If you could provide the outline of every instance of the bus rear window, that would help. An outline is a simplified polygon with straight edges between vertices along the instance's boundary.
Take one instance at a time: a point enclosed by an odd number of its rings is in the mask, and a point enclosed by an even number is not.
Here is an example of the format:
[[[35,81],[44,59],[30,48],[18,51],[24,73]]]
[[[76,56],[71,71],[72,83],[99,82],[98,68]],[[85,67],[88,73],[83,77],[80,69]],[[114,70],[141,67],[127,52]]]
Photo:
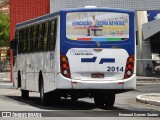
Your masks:
[[[125,40],[129,38],[129,15],[125,13],[107,12],[75,12],[71,13],[67,13],[66,20],[66,37],[71,40],[86,41],[118,41]]]

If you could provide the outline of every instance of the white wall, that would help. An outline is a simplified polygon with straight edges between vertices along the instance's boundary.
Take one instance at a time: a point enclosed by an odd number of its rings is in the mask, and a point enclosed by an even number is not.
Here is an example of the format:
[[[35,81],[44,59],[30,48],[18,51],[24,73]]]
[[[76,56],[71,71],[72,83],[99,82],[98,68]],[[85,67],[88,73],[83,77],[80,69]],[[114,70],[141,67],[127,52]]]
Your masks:
[[[88,6],[106,7],[113,8],[121,8],[125,9],[140,10],[159,10],[160,8],[160,0],[50,0],[50,12],[54,12],[64,8],[72,8]]]

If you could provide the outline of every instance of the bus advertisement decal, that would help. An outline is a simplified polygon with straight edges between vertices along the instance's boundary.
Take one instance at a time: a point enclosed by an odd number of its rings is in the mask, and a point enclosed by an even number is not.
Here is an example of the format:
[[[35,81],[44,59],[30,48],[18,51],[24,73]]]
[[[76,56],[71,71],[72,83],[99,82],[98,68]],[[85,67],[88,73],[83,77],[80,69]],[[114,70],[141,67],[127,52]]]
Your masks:
[[[98,57],[95,57],[91,58],[81,58],[81,62],[95,62],[97,58]]]
[[[93,55],[93,50],[92,49],[86,50],[80,49],[76,49],[72,48],[70,51],[70,54],[73,55]]]
[[[99,64],[108,63],[115,63],[115,58],[103,58],[101,59]]]

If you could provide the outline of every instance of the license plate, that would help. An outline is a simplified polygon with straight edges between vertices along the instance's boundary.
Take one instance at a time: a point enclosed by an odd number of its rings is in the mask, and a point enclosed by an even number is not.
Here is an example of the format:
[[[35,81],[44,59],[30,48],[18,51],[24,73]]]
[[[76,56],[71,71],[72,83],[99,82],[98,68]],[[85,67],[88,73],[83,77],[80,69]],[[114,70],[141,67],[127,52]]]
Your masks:
[[[92,73],[91,76],[91,78],[104,78],[104,74],[102,73]]]

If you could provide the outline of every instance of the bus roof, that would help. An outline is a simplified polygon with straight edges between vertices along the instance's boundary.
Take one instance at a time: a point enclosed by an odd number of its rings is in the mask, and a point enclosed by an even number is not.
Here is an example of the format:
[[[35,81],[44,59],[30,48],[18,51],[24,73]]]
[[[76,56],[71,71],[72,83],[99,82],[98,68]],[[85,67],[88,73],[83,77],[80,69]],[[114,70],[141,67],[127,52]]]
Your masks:
[[[97,11],[102,12],[106,10],[109,12],[121,12],[126,13],[133,12],[133,10],[127,10],[121,9],[115,8],[117,9],[113,8],[104,8],[90,7],[88,8],[73,8],[63,9],[58,11],[54,13],[47,14],[36,18],[34,18],[30,20],[25,21],[17,24],[16,27],[17,28],[25,27],[25,26],[39,22],[45,21],[46,20],[50,18],[52,18],[62,13],[67,12],[79,12],[81,11],[86,12],[84,11],[89,12],[93,12],[99,10]]]
[[[46,20],[46,19],[54,17],[58,15],[59,13],[60,12],[56,12],[54,13],[48,14],[35,18],[34,18],[30,20],[25,21],[17,24],[16,27],[17,28],[21,27],[25,27],[27,25],[31,24],[42,21]]]
[[[106,10],[109,11],[122,12],[133,12],[134,10],[123,9],[117,8],[110,8],[104,7],[106,8],[102,7],[97,7],[93,6],[95,7],[90,7],[76,8],[71,8],[59,10],[62,11],[68,12],[81,11],[86,11],[84,10],[89,11],[97,11],[95,10],[102,11]]]

